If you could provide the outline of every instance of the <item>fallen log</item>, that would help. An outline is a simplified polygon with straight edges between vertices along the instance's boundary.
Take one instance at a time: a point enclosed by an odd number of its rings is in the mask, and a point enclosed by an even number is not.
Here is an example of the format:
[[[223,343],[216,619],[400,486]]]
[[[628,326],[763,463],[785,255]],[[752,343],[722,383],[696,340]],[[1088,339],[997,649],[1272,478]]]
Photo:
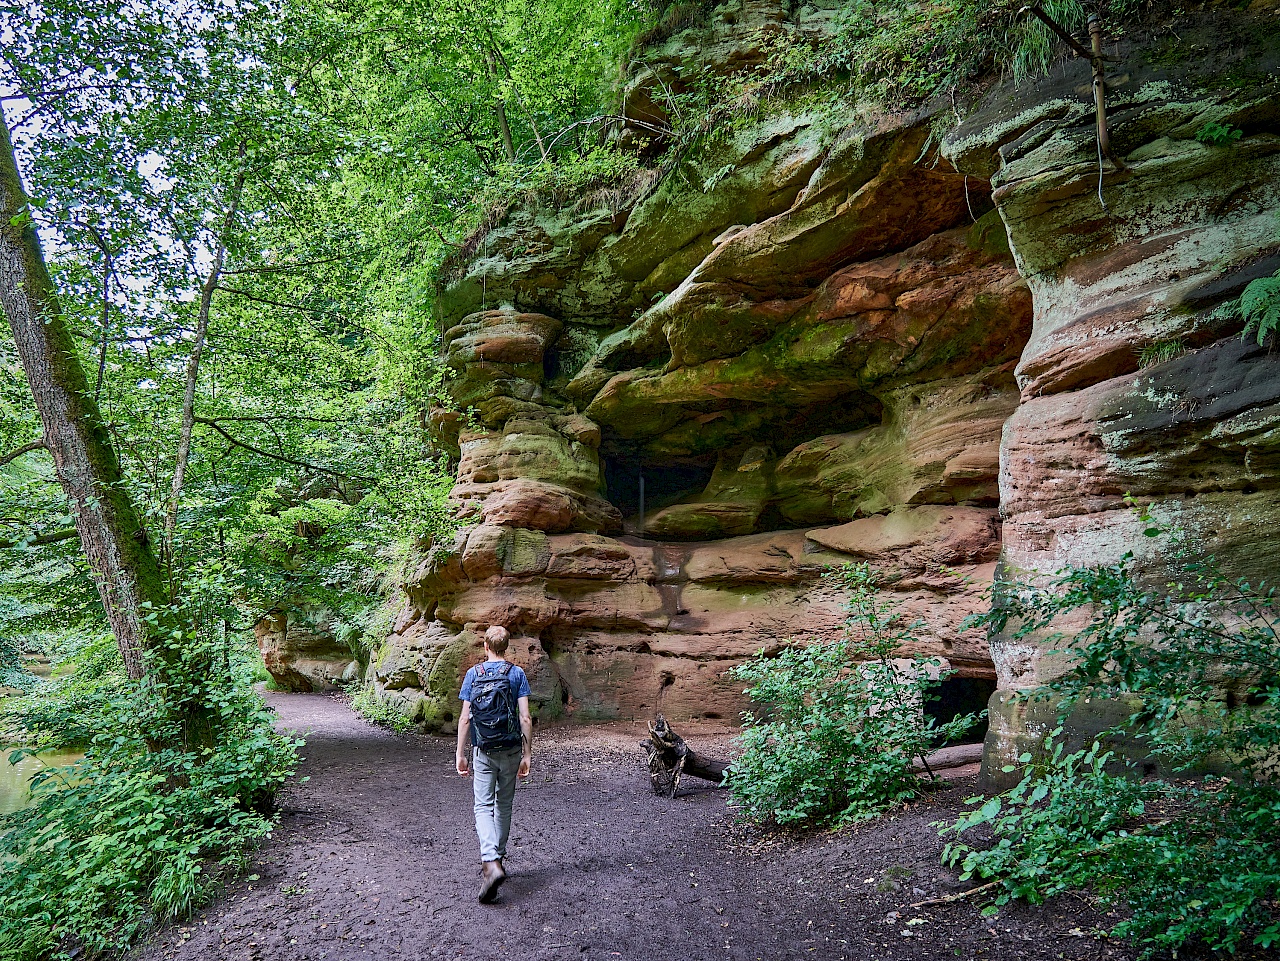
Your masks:
[[[662,714],[658,714],[654,722],[649,723],[649,740],[640,743],[647,756],[652,788],[655,794],[675,797],[682,776],[689,775],[722,786],[728,764],[699,755],[690,748],[681,736],[672,729]]]
[[[955,745],[930,752],[924,759],[916,758],[913,762],[913,769],[917,771],[929,771],[934,772],[958,767],[982,761],[984,744],[980,743]]]

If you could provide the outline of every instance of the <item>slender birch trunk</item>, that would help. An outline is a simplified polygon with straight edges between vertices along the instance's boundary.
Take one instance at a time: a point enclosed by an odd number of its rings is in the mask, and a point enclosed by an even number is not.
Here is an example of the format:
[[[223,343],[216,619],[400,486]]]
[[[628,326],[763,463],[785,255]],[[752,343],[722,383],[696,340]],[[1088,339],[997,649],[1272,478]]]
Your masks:
[[[514,162],[516,158],[514,143],[507,116],[505,102],[502,97],[495,95],[495,111],[506,154],[509,161]],[[492,49],[485,48],[485,57],[490,79],[494,81],[498,80],[496,59]]]
[[[519,88],[512,77],[509,65],[506,59],[502,54],[500,49],[495,44],[494,49],[497,59],[501,64],[507,80],[511,85],[511,90],[515,95],[517,103],[528,119],[543,161],[548,161],[549,157],[542,134],[533,112],[525,103]]]
[[[187,368],[179,440],[174,474],[165,518],[164,551],[171,580],[175,566],[174,545],[178,507],[185,480],[185,473],[189,460],[194,421],[194,402],[202,352],[207,337],[212,299],[221,278],[226,249],[226,241],[237,213],[243,189],[245,175],[242,168],[235,179],[229,204],[217,242],[212,266],[202,288],[198,312],[196,333]]]

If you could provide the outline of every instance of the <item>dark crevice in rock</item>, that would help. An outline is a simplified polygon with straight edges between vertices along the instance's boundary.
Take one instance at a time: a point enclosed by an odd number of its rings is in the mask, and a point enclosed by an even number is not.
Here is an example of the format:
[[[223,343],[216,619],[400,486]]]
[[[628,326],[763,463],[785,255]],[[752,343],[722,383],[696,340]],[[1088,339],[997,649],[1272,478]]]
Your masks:
[[[640,512],[642,477],[645,511],[657,510],[690,498],[700,493],[711,479],[715,464],[714,455],[698,459],[657,463],[645,463],[635,458],[623,457],[606,457],[603,464],[607,498],[619,509],[624,519],[633,517]]]
[[[966,714],[975,714],[985,711],[988,703],[997,688],[994,669],[980,675],[968,672],[962,673],[958,672],[943,678],[938,685],[924,701],[923,708],[925,715],[940,726]],[[986,735],[987,723],[984,717],[977,726],[968,732],[966,739],[971,742],[981,741]],[[942,747],[944,742],[939,738],[934,747]]]

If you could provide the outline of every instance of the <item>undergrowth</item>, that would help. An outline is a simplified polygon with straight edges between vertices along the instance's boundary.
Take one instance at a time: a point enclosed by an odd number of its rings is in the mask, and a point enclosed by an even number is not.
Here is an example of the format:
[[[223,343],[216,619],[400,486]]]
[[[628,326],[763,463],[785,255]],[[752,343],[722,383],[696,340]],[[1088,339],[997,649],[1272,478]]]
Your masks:
[[[925,783],[914,765],[940,742],[954,741],[977,722],[977,715],[966,715],[939,726],[923,712],[923,701],[942,678],[938,659],[902,657],[902,648],[923,625],[908,621],[899,606],[877,587],[876,576],[867,564],[844,568],[838,575],[850,593],[844,635],[838,640],[820,640],[787,648],[775,656],[760,653],[735,669],[735,676],[751,684],[747,692],[760,711],[744,713],[743,750],[725,777],[733,799],[746,818],[780,824],[863,821],[903,803],[922,791]]]
[[[472,199],[459,221],[466,235],[444,258],[436,275],[444,286],[461,279],[469,261],[484,249],[484,238],[504,221],[517,202],[533,210],[606,206],[617,211],[638,203],[655,184],[677,169],[692,147],[715,132],[753,120],[767,103],[808,88],[847,107],[849,100],[892,109],[915,106],[941,96],[949,97],[955,114],[957,101],[967,98],[987,77],[1007,75],[1019,80],[1045,72],[1058,51],[1050,31],[1036,19],[1017,15],[1023,4],[1006,0],[993,4],[969,0],[941,5],[913,0],[848,0],[840,10],[834,33],[810,34],[761,26],[755,44],[763,53],[762,61],[729,77],[712,70],[682,70],[679,81],[663,85],[663,105],[670,118],[670,128],[646,131],[663,152],[648,166],[610,140],[583,153],[563,152],[537,166],[504,165]],[[657,7],[650,27],[638,34],[628,57],[627,72],[682,31],[707,28],[717,5],[709,0],[694,0]],[[1071,31],[1082,27],[1086,18],[1081,0],[1046,0],[1040,6]],[[600,116],[588,122],[601,129],[615,129],[619,117]],[[1117,8],[1137,5],[1112,3]]]
[[[32,780],[30,806],[0,820],[0,957],[26,961],[115,956],[160,921],[186,915],[243,865],[254,845],[272,831],[271,800],[294,768],[298,743],[273,731],[273,717],[252,688],[257,652],[248,644],[188,615],[182,622],[198,626],[173,632],[166,650],[149,654],[147,678],[138,683],[126,679],[109,634],[58,652],[54,680],[39,684],[31,695],[4,703],[6,737],[28,746],[10,751],[12,761],[47,748],[77,748],[86,752],[83,761],[42,770]],[[184,742],[190,716],[198,716],[209,737]]]
[[[404,714],[391,707],[383,700],[379,698],[371,683],[360,688],[354,695],[351,702],[352,709],[361,716],[373,723],[390,729],[398,733],[405,733],[412,729],[413,721]]]
[[[1128,914],[1112,933],[1133,939],[1145,958],[1199,944],[1227,954],[1249,943],[1264,949],[1280,946],[1280,783],[1276,778],[1280,757],[1280,616],[1274,587],[1226,578],[1211,558],[1201,558],[1143,512],[1149,537],[1170,537],[1169,549],[1177,559],[1175,579],[1159,587],[1143,585],[1128,554],[1117,565],[1064,571],[1045,586],[1018,581],[1001,588],[1002,603],[979,620],[1017,640],[1045,636],[1075,659],[1065,676],[1028,696],[1057,700],[1060,718],[1091,699],[1127,703],[1132,712],[1122,723],[1079,751],[1067,748],[1061,727],[1048,737],[1044,753],[1023,753],[1021,783],[1003,795],[973,801],[976,809],[942,831],[949,839],[943,859],[969,877],[998,880],[1001,893],[987,913],[1017,897],[1036,903],[1070,889],[1090,889]],[[1052,633],[1061,617],[1088,611],[1087,625],[1072,636]],[[1134,750],[1160,763],[1162,774],[1144,777]],[[967,834],[979,826],[992,833],[993,843],[974,846]]]
[[[1254,280],[1248,284],[1239,298],[1238,307],[1242,318],[1245,322],[1243,336],[1256,336],[1259,346],[1263,346],[1268,336],[1280,328],[1280,270],[1272,276]]]
[[[632,154],[600,146],[582,155],[570,154],[535,166],[503,165],[469,203],[458,221],[466,232],[464,239],[452,249],[439,267],[439,279],[446,284],[457,280],[464,274],[471,259],[484,251],[484,238],[504,221],[511,209],[519,204],[533,211],[543,209],[556,211],[572,207],[576,210],[597,206],[622,209],[651,182],[652,172],[642,168],[638,159]]]
[[[1004,72],[1019,81],[1046,71],[1054,55],[1054,41],[1047,28],[1036,19],[1017,16],[1021,3],[985,3],[970,0],[944,5],[902,0],[875,3],[864,0],[853,0],[844,7],[834,43],[794,42],[779,48],[772,63],[774,84],[828,77],[843,80],[861,97],[893,107],[923,102],[941,94],[964,95],[968,87],[983,76]],[[1079,0],[1049,0],[1040,6],[1069,31],[1084,25],[1084,9]]]
[[[1144,370],[1173,360],[1186,353],[1188,349],[1185,343],[1179,339],[1163,340],[1148,345],[1139,352],[1139,367]]]

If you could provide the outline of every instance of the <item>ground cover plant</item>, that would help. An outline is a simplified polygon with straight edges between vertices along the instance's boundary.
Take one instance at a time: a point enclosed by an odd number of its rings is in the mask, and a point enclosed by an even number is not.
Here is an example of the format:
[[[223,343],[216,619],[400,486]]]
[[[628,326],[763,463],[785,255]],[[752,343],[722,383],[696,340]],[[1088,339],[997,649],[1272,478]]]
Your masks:
[[[238,634],[224,632],[220,612],[205,606],[174,619],[196,627],[169,636],[172,657],[152,660],[146,683],[134,685],[125,678],[113,638],[100,632],[62,650],[54,661],[61,676],[37,685],[32,694],[5,704],[6,736],[28,746],[8,752],[16,759],[48,747],[82,749],[85,758],[69,765],[47,768],[34,775],[31,806],[0,819],[0,957],[29,961],[98,956],[124,947],[157,922],[185,914],[204,901],[272,829],[271,798],[296,765],[295,740],[273,731],[273,717],[251,686],[257,674],[258,655]],[[190,743],[192,715],[201,719],[200,743]]]
[[[1280,329],[1280,271],[1270,277],[1256,279],[1248,284],[1238,300],[1240,313],[1245,322],[1244,336],[1255,335],[1259,346],[1264,345],[1269,335]]]
[[[1128,912],[1113,933],[1131,938],[1146,957],[1200,945],[1228,954],[1248,944],[1265,949],[1280,945],[1280,780],[1276,779],[1280,750],[1280,611],[1273,586],[1225,576],[1210,557],[1200,557],[1144,513],[1148,536],[1167,537],[1178,561],[1176,579],[1154,586],[1136,576],[1132,554],[1112,566],[1064,571],[1046,584],[1019,580],[1001,587],[1002,602],[982,621],[1017,638],[1054,632],[1061,616],[1088,613],[1087,624],[1072,636],[1056,635],[1076,659],[1069,672],[1029,697],[1057,699],[1061,718],[1089,698],[1119,701],[1129,713],[1121,723],[1092,743],[1074,749],[1054,730],[1042,750],[1021,755],[1022,779],[1015,788],[984,801],[958,822],[944,827],[946,863],[961,867],[964,878],[996,879],[1001,892],[989,912],[1017,897],[1037,903],[1069,889],[1089,889]],[[1140,752],[1161,765],[1154,776],[1131,758]],[[992,832],[991,845],[974,843],[969,833],[980,827]]]
[[[958,739],[978,721],[976,715],[964,715],[939,725],[923,711],[923,701],[941,680],[939,660],[903,656],[902,649],[921,625],[909,620],[867,564],[845,568],[836,575],[849,593],[844,635],[836,640],[819,639],[787,647],[773,655],[762,652],[735,669],[736,677],[751,684],[746,693],[761,707],[744,715],[741,753],[725,777],[734,802],[746,817],[779,825],[863,821],[908,800],[925,788],[916,764],[937,745]]]

